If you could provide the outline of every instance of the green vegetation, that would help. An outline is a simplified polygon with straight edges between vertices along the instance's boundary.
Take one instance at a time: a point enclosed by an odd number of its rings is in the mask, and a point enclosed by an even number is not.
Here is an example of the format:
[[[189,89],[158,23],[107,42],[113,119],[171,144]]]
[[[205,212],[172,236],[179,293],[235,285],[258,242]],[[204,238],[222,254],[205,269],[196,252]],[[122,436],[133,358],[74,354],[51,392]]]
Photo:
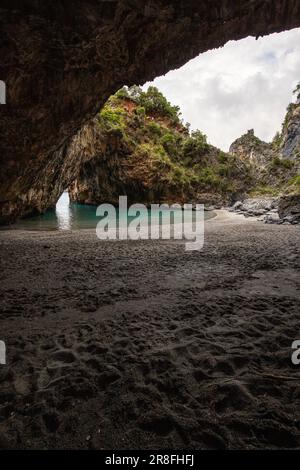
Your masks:
[[[283,131],[287,128],[288,124],[290,121],[292,115],[297,105],[294,103],[290,103],[287,108],[287,112],[285,118],[285,119],[282,126],[282,131]]]
[[[147,129],[151,136],[153,137],[161,136],[163,132],[161,125],[153,121],[152,121],[148,123],[147,124]]]
[[[115,93],[115,97],[118,99],[128,99],[130,98],[129,95],[127,87],[123,86],[125,87],[123,87]]]
[[[249,192],[249,196],[253,197],[258,196],[270,196],[277,197],[280,192],[279,188],[271,187],[273,186],[263,185],[259,185],[252,188],[253,189]]]
[[[282,141],[282,136],[280,132],[277,132],[274,137],[272,143],[272,145],[275,150],[280,148]]]
[[[220,151],[218,157],[218,159],[219,163],[224,164],[227,162],[228,162],[229,156],[229,154],[224,153],[226,152]]]
[[[300,101],[300,82],[299,82],[296,87],[294,91],[293,92],[296,96],[298,101],[299,99]]]
[[[175,133],[167,132],[161,137],[160,141],[163,147],[167,153],[171,156],[173,155],[173,156],[177,155],[178,151],[178,140],[174,134]]]
[[[272,168],[279,168],[290,169],[294,167],[294,162],[290,160],[286,159],[280,158],[277,156],[273,158],[271,165]]]
[[[124,87],[115,94],[115,97],[119,99],[130,99],[138,105],[144,108],[146,113],[149,114],[158,115],[169,118],[174,124],[180,124],[180,110],[178,106],[173,106],[156,87],[150,85],[148,89],[145,93],[140,86],[134,86],[128,89]]]
[[[123,109],[118,107],[112,107],[108,104],[106,104],[99,114],[98,118],[100,125],[104,127],[108,131],[119,131],[121,134],[124,129],[125,123],[124,118],[124,114],[125,114]]]
[[[197,131],[192,132],[191,136],[187,137],[183,142],[182,147],[182,153],[185,164],[189,164],[200,160],[198,159],[207,153],[209,149],[209,145],[207,142],[207,138],[201,131],[197,130]]]
[[[221,151],[209,144],[206,135],[198,130],[190,132],[188,124],[184,125],[180,118],[179,108],[171,104],[158,89],[152,86],[146,92],[136,85],[130,88],[124,87],[108,100],[104,108],[99,114],[99,124],[104,132],[117,134],[120,139],[120,143],[116,145],[127,155],[120,159],[122,170],[135,189],[143,187],[146,192],[150,191],[160,199],[169,198],[171,193],[184,199],[196,199],[204,193],[229,198],[233,192],[240,193],[246,191],[253,185],[253,178],[250,166],[239,158]],[[288,163],[284,160],[272,162],[277,168],[281,165],[287,169]],[[255,188],[261,193],[270,194],[273,190],[266,188]],[[257,139],[257,145],[261,145],[261,140]]]
[[[289,180],[289,184],[292,185],[298,186],[300,189],[300,175],[297,175],[295,176]]]
[[[300,175],[296,175],[290,179],[287,184],[286,188],[286,192],[290,194],[300,194]]]
[[[145,116],[146,112],[145,107],[141,106],[139,106],[135,109],[135,113],[139,116]]]
[[[175,123],[179,123],[180,119],[179,118],[179,111],[180,111],[178,106],[172,106],[158,89],[154,86],[150,86],[146,92],[141,92],[139,99],[139,104],[144,107],[147,113],[152,113],[162,115],[170,118]]]

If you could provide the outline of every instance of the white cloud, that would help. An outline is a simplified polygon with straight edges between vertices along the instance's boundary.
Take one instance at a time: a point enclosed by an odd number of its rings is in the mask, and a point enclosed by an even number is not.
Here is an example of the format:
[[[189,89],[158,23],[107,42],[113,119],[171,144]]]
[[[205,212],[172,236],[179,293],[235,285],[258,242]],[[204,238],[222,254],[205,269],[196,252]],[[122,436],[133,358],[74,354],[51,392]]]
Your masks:
[[[180,106],[184,120],[191,123],[192,130],[197,128],[206,133],[210,142],[227,151],[230,144],[249,129],[254,128],[257,136],[266,141],[270,141],[281,126],[288,103],[292,101],[292,91],[300,79],[300,28],[286,32],[272,35],[256,40],[250,37],[237,42],[231,41],[222,48],[205,53],[192,60],[179,69],[170,72],[164,76],[156,78],[152,83],[159,88],[172,103]],[[149,82],[144,87],[149,87]]]

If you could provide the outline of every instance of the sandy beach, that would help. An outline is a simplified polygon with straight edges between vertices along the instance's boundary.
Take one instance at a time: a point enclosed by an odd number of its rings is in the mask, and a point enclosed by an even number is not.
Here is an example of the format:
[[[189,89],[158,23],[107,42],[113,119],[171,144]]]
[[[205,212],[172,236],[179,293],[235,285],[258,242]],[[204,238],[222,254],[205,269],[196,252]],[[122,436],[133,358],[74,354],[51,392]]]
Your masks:
[[[92,230],[68,232],[30,232],[10,230],[0,232],[1,267],[0,297],[1,301],[1,321],[0,340],[5,340],[7,351],[7,366],[0,366],[0,448],[48,448],[134,449],[187,448],[191,449],[254,448],[300,448],[300,367],[291,363],[291,343],[300,338],[300,226],[268,225],[220,210],[217,217],[206,222],[204,250],[185,252],[184,241],[99,241]]]

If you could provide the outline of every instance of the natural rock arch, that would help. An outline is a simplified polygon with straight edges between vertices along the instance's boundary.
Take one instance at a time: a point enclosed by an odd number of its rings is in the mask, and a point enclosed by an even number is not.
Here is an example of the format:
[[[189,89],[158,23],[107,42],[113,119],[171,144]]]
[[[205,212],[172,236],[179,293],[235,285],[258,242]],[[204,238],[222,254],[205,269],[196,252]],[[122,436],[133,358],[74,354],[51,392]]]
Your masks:
[[[124,84],[142,83],[179,66],[204,51],[221,46],[229,40],[242,38],[248,35],[259,36],[300,26],[300,2],[296,0],[212,0],[208,1],[190,0],[115,0],[58,0],[54,2],[50,0],[2,0],[0,11],[0,79],[6,83],[7,93],[7,104],[0,107],[0,221],[5,222],[34,211],[42,211],[52,206],[73,177],[81,157],[68,159],[66,149],[67,143],[90,117],[94,116],[109,96]]]

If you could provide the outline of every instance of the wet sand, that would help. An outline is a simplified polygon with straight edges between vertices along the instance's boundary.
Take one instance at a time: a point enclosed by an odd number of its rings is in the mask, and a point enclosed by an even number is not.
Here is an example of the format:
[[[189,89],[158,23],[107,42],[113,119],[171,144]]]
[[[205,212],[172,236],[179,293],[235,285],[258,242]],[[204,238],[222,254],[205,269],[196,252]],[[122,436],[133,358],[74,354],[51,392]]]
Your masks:
[[[54,232],[1,231],[0,339],[7,343],[7,366],[0,366],[0,448],[91,448],[95,449],[182,448],[212,449],[227,448],[300,448],[300,367],[291,363],[291,343],[300,337],[300,227],[268,225],[220,210],[217,217],[207,222],[205,245],[202,251],[185,252],[183,241],[133,241],[99,242],[94,231]]]

